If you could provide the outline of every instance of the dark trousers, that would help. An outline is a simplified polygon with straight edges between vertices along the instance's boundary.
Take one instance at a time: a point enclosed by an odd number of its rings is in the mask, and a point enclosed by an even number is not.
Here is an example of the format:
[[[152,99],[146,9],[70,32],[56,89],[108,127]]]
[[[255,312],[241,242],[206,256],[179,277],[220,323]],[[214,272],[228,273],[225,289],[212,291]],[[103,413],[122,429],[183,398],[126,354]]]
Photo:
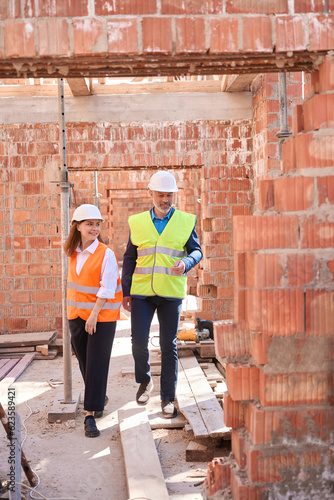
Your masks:
[[[155,312],[156,310],[159,322],[160,345],[161,349],[161,369],[160,394],[162,400],[174,401],[175,397],[178,371],[178,359],[176,342],[182,303],[182,299],[170,300],[157,296],[140,299],[132,297],[131,310],[132,351],[135,362],[135,378],[137,383],[145,383],[151,379],[148,344],[150,327]]]
[[[116,322],[97,322],[96,331],[92,336],[85,331],[85,321],[79,317],[73,320],[69,320],[69,326],[71,334],[71,344],[78,360],[80,369],[85,385],[84,408],[87,411],[100,411],[104,409],[104,405],[107,383],[110,358],[116,327]]]

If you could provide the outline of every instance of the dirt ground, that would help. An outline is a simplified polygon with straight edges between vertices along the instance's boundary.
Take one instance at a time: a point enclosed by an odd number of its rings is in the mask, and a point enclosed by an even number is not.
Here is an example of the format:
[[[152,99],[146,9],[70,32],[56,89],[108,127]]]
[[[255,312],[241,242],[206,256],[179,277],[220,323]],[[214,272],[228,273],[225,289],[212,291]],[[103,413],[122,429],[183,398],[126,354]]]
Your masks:
[[[128,500],[124,463],[118,424],[118,410],[126,406],[136,406],[134,400],[137,387],[133,375],[122,376],[121,369],[133,365],[131,350],[130,329],[129,319],[118,322],[110,366],[107,391],[109,402],[102,418],[97,421],[101,434],[98,438],[90,439],[84,436],[83,427],[84,411],[81,403],[75,420],[59,423],[48,424],[48,413],[57,392],[62,391],[63,367],[63,358],[59,356],[53,360],[34,360],[15,383],[17,399],[16,408],[21,418],[23,449],[32,469],[39,475],[40,483],[37,490],[49,499],[65,499],[88,500],[95,497],[101,500]],[[186,447],[191,439],[184,429],[155,429],[153,435],[170,497],[174,500],[197,500],[202,499],[203,486],[198,484],[205,478],[207,467],[207,462],[186,462],[185,457]],[[6,477],[8,472],[8,448],[4,429],[0,425],[0,477]],[[83,383],[76,359],[72,356],[72,374],[73,392],[83,391]],[[155,387],[153,393],[156,401],[159,397],[159,377],[154,377]],[[151,331],[158,331],[156,317]],[[41,498],[34,492],[31,498]],[[27,483],[24,473],[21,478]],[[49,382],[57,387],[51,387]]]

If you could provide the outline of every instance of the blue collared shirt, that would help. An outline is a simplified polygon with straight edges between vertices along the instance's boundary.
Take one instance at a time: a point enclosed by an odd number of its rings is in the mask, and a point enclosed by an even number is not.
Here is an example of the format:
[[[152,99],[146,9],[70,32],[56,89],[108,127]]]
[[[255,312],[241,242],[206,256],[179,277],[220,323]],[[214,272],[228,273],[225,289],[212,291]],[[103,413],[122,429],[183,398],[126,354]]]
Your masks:
[[[137,246],[133,245],[130,234],[126,250],[123,257],[122,282],[123,296],[125,297],[130,296],[130,291],[133,273],[136,266],[137,256]],[[181,260],[185,263],[186,268],[185,272],[188,272],[192,268],[199,263],[203,256],[197,233],[195,227],[194,228],[185,246],[187,254],[188,255]],[[154,214],[154,210],[153,207],[150,211],[153,222],[159,234],[161,234],[163,230],[166,226],[175,210],[173,207],[166,216],[162,219],[157,218]],[[174,300],[171,297],[170,300]]]

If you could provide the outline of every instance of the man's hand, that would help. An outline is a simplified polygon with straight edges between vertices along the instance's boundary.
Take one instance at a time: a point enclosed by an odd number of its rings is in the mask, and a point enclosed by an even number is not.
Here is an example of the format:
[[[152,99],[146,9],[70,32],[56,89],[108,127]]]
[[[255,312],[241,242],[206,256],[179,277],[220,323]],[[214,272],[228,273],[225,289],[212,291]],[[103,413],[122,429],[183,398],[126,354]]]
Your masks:
[[[181,260],[179,260],[175,262],[173,267],[171,268],[174,274],[179,276],[183,274],[184,274],[186,268],[185,263]]]
[[[131,297],[129,296],[125,297],[123,297],[122,302],[123,307],[126,311],[131,312]]]

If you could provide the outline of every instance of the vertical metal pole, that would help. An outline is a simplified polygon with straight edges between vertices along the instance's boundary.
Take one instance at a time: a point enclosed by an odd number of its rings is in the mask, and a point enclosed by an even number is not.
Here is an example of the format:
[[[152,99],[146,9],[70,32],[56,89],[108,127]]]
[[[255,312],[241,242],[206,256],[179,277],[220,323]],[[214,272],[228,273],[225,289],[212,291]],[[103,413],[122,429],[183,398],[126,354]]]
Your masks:
[[[280,133],[283,134],[289,134],[288,124],[287,107],[287,94],[286,77],[286,73],[282,72],[283,73],[279,73],[279,92],[280,114]]]
[[[66,240],[69,232],[69,193],[70,185],[68,181],[68,174],[66,158],[65,112],[64,87],[64,81],[61,77],[58,82],[59,126],[60,156],[61,165],[60,174],[61,202],[61,234],[62,248]],[[70,335],[67,317],[66,292],[67,288],[67,272],[68,266],[67,257],[62,250],[62,308],[63,342],[63,367],[64,389],[64,403],[72,403],[72,382],[71,359],[71,352]]]
[[[94,171],[94,202],[95,206],[99,208],[98,192],[97,175],[97,171]]]

